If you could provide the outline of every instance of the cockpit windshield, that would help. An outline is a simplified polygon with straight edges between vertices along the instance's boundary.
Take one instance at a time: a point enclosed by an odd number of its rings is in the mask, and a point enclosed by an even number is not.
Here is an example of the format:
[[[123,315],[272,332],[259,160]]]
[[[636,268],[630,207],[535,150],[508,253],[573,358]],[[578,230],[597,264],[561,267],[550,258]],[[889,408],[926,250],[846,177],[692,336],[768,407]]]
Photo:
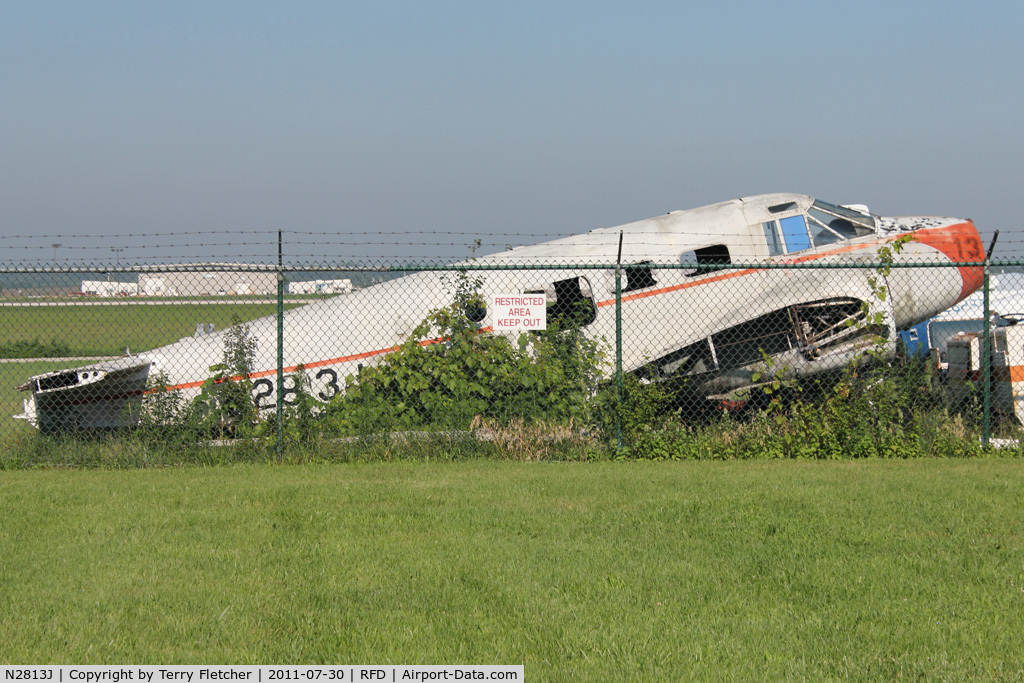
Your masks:
[[[815,200],[806,213],[793,213],[799,211],[795,202],[769,207],[769,212],[782,216],[761,223],[769,256],[792,253],[876,234],[876,218],[868,213]]]
[[[816,199],[808,212],[813,246],[820,246],[840,241],[875,234],[875,217],[852,209],[835,205]]]

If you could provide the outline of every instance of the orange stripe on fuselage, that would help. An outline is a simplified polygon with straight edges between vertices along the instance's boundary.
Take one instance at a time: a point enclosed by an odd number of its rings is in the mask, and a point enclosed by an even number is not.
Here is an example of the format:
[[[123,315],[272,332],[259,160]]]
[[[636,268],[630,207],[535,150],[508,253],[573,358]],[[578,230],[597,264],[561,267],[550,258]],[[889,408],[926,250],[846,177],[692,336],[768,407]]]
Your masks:
[[[1019,365],[1015,366],[1011,366],[1007,368],[1008,372],[1009,381],[1016,383],[1024,381],[1024,366]]]
[[[282,368],[282,374],[289,374],[297,371],[300,366],[304,369],[308,369],[334,365],[372,357],[397,351],[401,346],[395,346],[390,348],[354,354],[337,358],[310,362]],[[201,387],[207,380],[202,380],[165,387],[164,391],[173,391]],[[250,380],[277,375],[277,369],[255,372],[249,375]],[[448,340],[447,336],[418,342],[419,346],[428,346]],[[220,381],[240,381],[242,377],[236,376]],[[480,333],[493,331],[493,327],[480,328]]]
[[[396,346],[386,349],[359,353],[332,359],[311,362],[300,364],[305,369],[314,368],[338,364],[367,358],[396,351],[400,347]],[[201,387],[208,380],[201,380],[169,386],[165,388],[166,392]],[[276,375],[277,369],[254,372],[249,375],[249,379],[254,379]],[[283,373],[292,373],[298,370],[299,365],[282,368]],[[221,381],[240,381],[242,377],[236,376]],[[436,341],[422,342],[420,344],[436,343]]]
[[[972,223],[961,223],[955,225],[938,228],[924,228],[908,234],[915,235],[915,240],[939,251],[948,257],[952,262],[967,261],[981,262],[984,258],[980,240]],[[641,299],[709,284],[766,270],[758,268],[752,268],[727,273],[690,282],[628,295],[622,297],[623,302]],[[798,264],[877,246],[896,241],[901,235],[863,244],[849,245],[827,251],[794,258],[775,260],[773,264]],[[958,267],[964,281],[960,297],[960,301],[982,285],[981,267]],[[962,236],[964,242],[973,243],[972,248],[957,249],[953,247]],[[615,304],[615,298],[598,302],[599,308]],[[954,230],[957,238],[952,240],[938,233]]]
[[[953,261],[983,260],[983,253],[974,260],[975,248],[981,250],[981,242],[972,223],[967,222],[939,228],[923,228],[908,234],[914,235],[916,240],[940,251]],[[704,278],[694,281],[622,296],[622,301],[627,302],[661,295],[731,279],[767,270],[763,268],[749,268]],[[774,261],[773,264],[798,264],[873,247],[894,241],[903,235],[898,235],[860,244],[848,245],[824,252]],[[394,352],[399,346],[388,348],[358,353],[340,357],[300,364],[305,369],[335,365]],[[980,272],[982,268],[968,267],[958,267],[965,281],[961,293],[961,300],[981,286],[981,275],[977,276],[975,285],[974,271]],[[937,233],[954,230],[957,239],[962,236],[966,242],[974,242],[967,248],[960,249],[954,247],[956,240]],[[171,391],[201,387],[206,380],[171,385],[165,389]],[[252,373],[249,378],[259,378],[277,375],[277,369]],[[422,347],[445,341],[445,337],[418,342]],[[598,308],[614,305],[617,300],[613,298],[597,302]],[[299,364],[283,368],[283,373],[292,373],[298,370]],[[480,330],[484,332],[494,331],[491,326]],[[230,378],[236,382],[242,377]],[[969,273],[971,286],[967,285]]]

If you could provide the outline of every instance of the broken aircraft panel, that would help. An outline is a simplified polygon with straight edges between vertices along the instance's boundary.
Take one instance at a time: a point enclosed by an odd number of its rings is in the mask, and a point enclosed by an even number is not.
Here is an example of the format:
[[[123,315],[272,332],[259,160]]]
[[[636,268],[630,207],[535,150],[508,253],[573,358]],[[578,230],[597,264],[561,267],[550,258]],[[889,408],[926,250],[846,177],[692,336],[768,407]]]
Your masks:
[[[784,376],[811,374],[843,364],[873,345],[885,344],[893,332],[885,325],[869,324],[867,317],[868,306],[865,301],[849,298],[837,298],[797,304],[774,310],[720,331],[649,363],[637,371],[638,375],[650,380],[683,380],[709,394],[753,386],[755,374],[776,369]],[[821,360],[825,353],[831,354],[827,360]]]

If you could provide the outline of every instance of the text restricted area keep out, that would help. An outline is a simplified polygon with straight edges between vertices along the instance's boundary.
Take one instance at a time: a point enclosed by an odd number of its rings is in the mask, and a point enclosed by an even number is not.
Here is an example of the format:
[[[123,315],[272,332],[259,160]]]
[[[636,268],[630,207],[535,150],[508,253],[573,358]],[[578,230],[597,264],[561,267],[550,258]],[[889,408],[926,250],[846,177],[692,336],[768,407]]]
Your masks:
[[[546,296],[542,294],[499,294],[492,297],[491,308],[494,331],[539,330],[546,330]]]

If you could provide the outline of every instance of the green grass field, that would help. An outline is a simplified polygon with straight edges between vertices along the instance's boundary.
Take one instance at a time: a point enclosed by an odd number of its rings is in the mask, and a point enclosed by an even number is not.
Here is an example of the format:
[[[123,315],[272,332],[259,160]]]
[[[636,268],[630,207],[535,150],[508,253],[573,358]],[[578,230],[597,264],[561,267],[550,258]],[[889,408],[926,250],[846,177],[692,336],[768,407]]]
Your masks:
[[[493,461],[122,470],[0,471],[0,659],[6,663],[524,663],[528,680],[861,679],[1021,680],[1024,667],[1024,460],[910,461],[529,464]]]
[[[146,305],[128,303],[114,306],[90,305],[30,307],[3,307],[3,344],[38,341],[45,345],[54,341],[66,343],[70,348],[68,355],[123,355],[127,346],[135,353],[168,344],[193,334],[197,323],[213,323],[218,330],[229,327],[234,319],[245,321],[273,314],[277,311],[276,304],[202,304]]]

